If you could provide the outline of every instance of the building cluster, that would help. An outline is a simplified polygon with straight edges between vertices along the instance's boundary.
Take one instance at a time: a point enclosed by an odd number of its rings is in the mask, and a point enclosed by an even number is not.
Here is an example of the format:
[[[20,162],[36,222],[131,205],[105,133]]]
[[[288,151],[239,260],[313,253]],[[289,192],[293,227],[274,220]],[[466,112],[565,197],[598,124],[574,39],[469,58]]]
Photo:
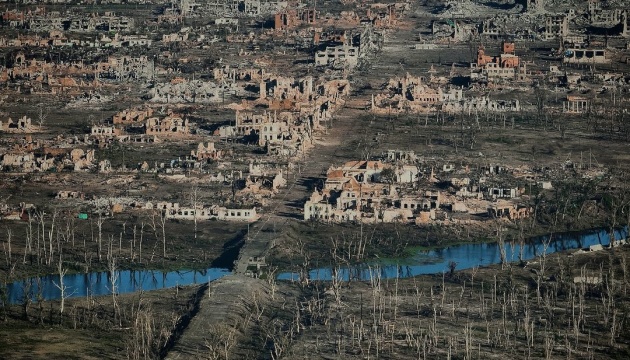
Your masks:
[[[303,155],[313,146],[313,137],[315,132],[323,130],[335,111],[345,104],[345,98],[350,94],[350,83],[346,80],[333,80],[316,82],[313,77],[298,78],[278,76],[253,70],[238,73],[232,72],[227,78],[234,82],[242,80],[249,81],[254,85],[258,84],[258,98],[254,101],[241,103],[235,112],[235,120],[233,125],[226,125],[219,128],[215,133],[222,138],[249,138],[265,149],[267,154],[283,157],[293,157]],[[215,75],[224,78],[225,74],[221,71],[215,71]]]
[[[83,15],[62,14],[54,11],[48,12],[43,8],[38,8],[34,11],[27,11],[7,10],[2,13],[2,21],[4,25],[18,29],[26,29],[34,32],[56,30],[76,32],[92,32],[96,31],[111,32],[128,32],[134,29],[135,22],[133,18],[119,15],[109,12],[98,14],[94,13],[87,16]]]
[[[162,210],[172,220],[255,220],[289,182],[297,165],[319,150],[341,110],[360,116],[419,114],[440,116],[475,115],[479,126],[479,113],[491,113],[485,117],[508,117],[508,113],[550,115],[555,118],[595,114],[627,107],[630,79],[622,68],[630,63],[630,37],[627,6],[615,6],[612,1],[589,0],[572,7],[549,6],[551,0],[483,1],[461,0],[433,6],[431,2],[388,2],[344,0],[340,3],[285,0],[178,0],[96,1],[99,6],[83,6],[71,0],[16,1],[0,10],[4,59],[0,66],[3,111],[0,115],[0,171],[8,173],[41,173],[54,179],[77,171],[94,187],[111,180],[109,192],[119,197],[124,186],[140,194],[132,200],[114,202],[119,209]],[[530,183],[491,165],[473,170],[448,164],[429,164],[411,152],[393,151],[378,159],[350,162],[328,170],[323,186],[312,193],[304,208],[304,219],[331,222],[403,222],[419,224],[481,221],[491,218],[519,219],[530,215],[523,184]],[[153,188],[136,183],[184,184],[200,184],[211,188],[202,204],[179,205],[182,199],[151,201]],[[91,190],[74,191],[64,183],[55,192],[58,201],[87,201]],[[386,73],[370,65],[380,51],[391,51]],[[100,11],[115,2],[117,13]],[[409,35],[396,39],[399,31]]]
[[[304,205],[304,219],[325,222],[361,222],[365,223],[392,222],[412,223],[418,225],[435,223],[450,224],[480,222],[499,218],[516,220],[530,216],[531,209],[522,197],[524,193],[523,182],[517,180],[516,171],[495,165],[484,166],[474,171],[467,166],[457,169],[452,164],[444,164],[439,170],[424,163],[411,151],[389,151],[381,160],[348,162],[339,167],[332,167],[328,169],[322,188],[315,190]],[[535,186],[542,186],[543,182],[538,182]],[[549,183],[545,182],[545,186],[550,187]]]
[[[13,146],[4,146],[0,148],[0,171],[4,172],[19,173],[25,173],[55,171],[90,171],[96,169],[96,151],[92,149],[88,149],[60,142],[59,140],[44,142],[33,141],[32,135],[27,135],[25,138],[13,144]]]
[[[378,114],[423,113],[433,113],[437,112],[454,113],[465,112],[469,113],[482,112],[508,112],[521,110],[519,99],[506,100],[500,99],[491,99],[487,96],[474,95],[465,99],[463,89],[453,87],[445,88],[434,78],[427,79],[423,77],[419,77],[408,75],[391,79],[385,88],[385,92],[372,96],[370,107],[371,112]]]

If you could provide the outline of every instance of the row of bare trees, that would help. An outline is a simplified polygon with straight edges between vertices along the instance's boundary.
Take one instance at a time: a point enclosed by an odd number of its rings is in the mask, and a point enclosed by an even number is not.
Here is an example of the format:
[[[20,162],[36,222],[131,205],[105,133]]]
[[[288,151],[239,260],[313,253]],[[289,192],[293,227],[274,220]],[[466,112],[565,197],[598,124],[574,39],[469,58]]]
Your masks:
[[[571,356],[590,359],[597,353],[604,354],[621,342],[628,346],[628,337],[623,335],[630,329],[630,315],[622,304],[627,300],[627,262],[625,253],[618,262],[616,256],[611,256],[597,269],[584,265],[576,273],[571,271],[572,264],[559,256],[554,258],[553,277],[546,275],[542,259],[532,276],[532,285],[517,279],[527,275],[528,271],[520,268],[506,268],[507,274],[489,270],[477,270],[451,278],[445,272],[440,283],[418,279],[381,279],[377,270],[368,284],[333,281],[326,285],[313,281],[301,285],[313,295],[293,308],[294,315],[288,315],[282,320],[277,319],[266,327],[267,335],[282,353],[273,353],[273,358],[288,358],[299,355],[307,348],[312,352],[350,358],[357,356],[361,358],[479,358],[496,351],[524,358],[553,358]]]
[[[91,270],[96,259],[103,269],[108,267],[114,256],[132,263],[154,262],[156,255],[166,259],[169,240],[167,232],[167,217],[163,211],[154,211],[129,228],[126,222],[120,223],[107,216],[104,210],[96,210],[89,220],[77,220],[75,213],[56,208],[28,211],[26,220],[23,224],[17,223],[6,227],[2,245],[4,265],[1,269],[6,270],[7,280],[15,277],[16,268],[30,273],[34,264],[45,272],[58,272],[56,268],[59,258],[64,257],[76,264],[81,264],[86,272]],[[105,227],[117,226],[116,234]],[[147,250],[147,239],[151,242]]]

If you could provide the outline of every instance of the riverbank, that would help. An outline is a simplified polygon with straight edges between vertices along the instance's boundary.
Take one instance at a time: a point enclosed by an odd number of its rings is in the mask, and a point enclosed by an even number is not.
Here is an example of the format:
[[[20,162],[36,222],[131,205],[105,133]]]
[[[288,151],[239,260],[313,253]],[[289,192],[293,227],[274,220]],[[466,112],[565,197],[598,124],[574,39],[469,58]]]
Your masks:
[[[102,243],[99,252],[98,231],[93,224],[85,223],[75,228],[76,237],[73,241],[70,237],[64,240],[60,235],[53,242],[52,258],[48,253],[28,251],[26,229],[28,223],[20,222],[12,223],[12,253],[10,257],[7,253],[0,261],[0,282],[7,284],[19,280],[34,277],[41,277],[58,274],[60,258],[63,270],[69,275],[111,271],[113,267],[118,271],[174,271],[183,269],[202,270],[214,267],[231,269],[244,240],[247,230],[247,225],[241,223],[209,222],[198,224],[197,237],[195,238],[189,222],[169,221],[165,223],[166,245],[166,256],[163,256],[164,242],[159,228],[155,232],[146,224],[144,231],[140,230],[141,222],[137,219],[122,217],[109,219],[103,227]],[[49,242],[45,245],[49,252]],[[112,234],[118,234],[115,238]]]
[[[624,304],[630,301],[627,290],[630,285],[629,246],[583,254],[561,252],[530,262],[526,267],[507,264],[408,278],[375,277],[370,281],[329,282],[307,281],[269,283],[261,280],[249,279],[260,284],[260,292],[251,291],[230,306],[229,321],[225,321],[226,300],[205,303],[212,320],[220,315],[221,322],[203,321],[207,330],[191,329],[190,337],[198,341],[186,342],[186,349],[205,348],[207,357],[231,358],[358,359],[372,358],[393,359],[444,358],[533,358],[564,359],[568,357],[599,359],[624,359],[630,356],[629,315]],[[219,328],[224,336],[215,335]]]
[[[441,269],[438,274],[416,276],[412,278],[376,276],[364,282],[274,281],[231,275],[210,284],[161,290],[116,296],[95,296],[65,300],[63,315],[59,300],[27,304],[25,317],[23,304],[5,306],[2,312],[6,325],[0,344],[0,357],[14,358],[9,349],[16,349],[27,358],[40,356],[42,349],[50,349],[46,356],[52,359],[61,358],[62,344],[69,344],[78,358],[125,358],[143,335],[132,323],[153,320],[151,349],[169,359],[194,358],[209,354],[227,354],[227,358],[267,358],[272,351],[280,351],[285,358],[326,358],[338,353],[349,359],[377,356],[398,359],[415,358],[425,350],[430,357],[465,355],[466,338],[461,325],[465,318],[470,329],[469,340],[481,356],[490,356],[494,351],[518,357],[529,350],[532,357],[545,357],[544,349],[531,347],[521,321],[525,310],[534,321],[533,339],[543,344],[547,333],[570,329],[570,346],[555,340],[551,358],[565,358],[568,350],[577,356],[592,354],[595,359],[612,358],[603,321],[612,321],[612,313],[602,317],[601,296],[610,297],[620,304],[627,301],[624,288],[630,285],[629,246],[589,253],[561,252],[530,261],[526,267],[509,264],[484,266],[450,272]],[[576,336],[571,324],[571,315],[566,313],[566,304],[579,300],[580,286],[584,286],[584,324]],[[625,308],[617,308],[617,329],[614,335],[615,349],[622,356],[628,355]],[[503,321],[504,305],[516,313]],[[27,339],[42,337],[41,345]],[[419,335],[432,330],[432,339]],[[334,323],[334,337],[327,329]],[[551,319],[547,303],[553,303]],[[49,336],[51,328],[55,330],[55,337]],[[364,337],[356,337],[360,330]]]
[[[500,264],[510,265],[512,263],[524,264],[529,261],[538,261],[541,257],[573,250],[609,245],[613,242],[607,230],[600,229],[576,234],[557,234],[534,238],[523,242],[486,243],[454,245],[439,249],[418,251],[409,257],[392,259],[376,259],[357,264],[337,264],[333,266],[302,270],[298,272],[283,272],[278,275],[278,279],[284,280],[309,278],[309,280],[340,281],[358,280],[371,281],[376,277],[385,279],[406,278],[420,275],[439,274],[446,272],[452,272],[456,269],[466,269],[484,267]],[[626,239],[628,234],[627,229],[619,229],[615,234],[614,240]]]
[[[567,223],[559,223],[555,227],[539,225],[530,226],[523,223],[496,222],[466,226],[442,226],[438,225],[419,227],[412,225],[389,223],[372,225],[350,224],[325,224],[314,222],[288,222],[283,229],[275,234],[272,248],[268,252],[267,261],[281,271],[293,271],[330,266],[349,265],[386,259],[402,259],[410,257],[420,251],[427,251],[467,244],[487,244],[496,243],[500,239],[505,242],[527,242],[541,236],[574,236],[596,229],[608,229],[609,224],[605,220],[585,222],[580,226],[567,229]],[[497,231],[500,224],[501,233]]]
[[[168,345],[177,327],[193,309],[196,304],[199,290],[208,284],[199,286],[180,287],[125,295],[90,297],[51,301],[16,305],[6,305],[2,307],[0,314],[0,358],[9,359],[31,359],[35,358],[58,359],[107,359],[158,358]]]

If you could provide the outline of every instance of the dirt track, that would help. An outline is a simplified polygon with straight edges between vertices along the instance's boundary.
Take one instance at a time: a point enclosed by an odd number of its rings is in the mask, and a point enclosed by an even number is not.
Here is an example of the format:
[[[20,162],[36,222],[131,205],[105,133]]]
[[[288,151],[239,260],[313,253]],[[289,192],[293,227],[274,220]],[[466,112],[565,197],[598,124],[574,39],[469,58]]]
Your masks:
[[[208,352],[208,340],[209,336],[219,324],[233,323],[244,310],[241,302],[236,300],[250,297],[253,292],[263,290],[263,281],[240,275],[230,275],[212,283],[200,301],[199,310],[165,359],[198,359]]]

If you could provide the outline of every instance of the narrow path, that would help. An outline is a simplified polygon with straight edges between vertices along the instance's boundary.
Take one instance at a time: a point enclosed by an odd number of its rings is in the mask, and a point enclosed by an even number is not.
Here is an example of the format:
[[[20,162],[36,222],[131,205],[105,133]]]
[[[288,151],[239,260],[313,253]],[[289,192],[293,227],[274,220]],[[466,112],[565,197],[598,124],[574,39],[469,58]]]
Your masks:
[[[311,193],[319,180],[324,177],[327,169],[332,165],[339,165],[344,162],[352,159],[339,153],[349,142],[363,135],[359,130],[362,126],[360,117],[356,109],[342,108],[335,116],[334,128],[330,129],[328,134],[322,134],[315,140],[318,144],[308,155],[306,159],[300,161],[299,173],[288,173],[288,186],[280,191],[271,201],[261,219],[257,223],[250,226],[249,234],[242,248],[235,265],[235,274],[245,274],[253,259],[264,257],[277,234],[291,221],[303,221],[303,202]]]
[[[229,275],[211,283],[200,302],[198,311],[175,345],[164,359],[171,360],[196,359],[207,358],[208,354],[207,342],[211,331],[215,330],[215,327],[221,324],[231,324],[239,314],[245,313],[242,303],[235,300],[250,298],[255,291],[262,291],[264,285],[262,281],[241,275]]]
[[[262,219],[248,227],[249,233],[235,263],[234,273],[212,283],[200,304],[200,309],[169,354],[165,359],[197,359],[203,356],[207,348],[205,344],[208,332],[215,326],[233,321],[232,317],[245,313],[247,309],[239,309],[238,299],[250,298],[254,292],[266,288],[263,280],[251,278],[245,275],[252,259],[264,257],[278,234],[290,221],[301,221],[303,201],[309,196],[317,182],[324,177],[327,169],[332,165],[340,165],[347,161],[357,159],[356,151],[349,151],[348,146],[357,140],[364,146],[368,135],[363,110],[358,109],[357,104],[366,104],[370,95],[351,96],[347,103],[352,105],[340,109],[334,116],[332,127],[326,134],[322,134],[314,138],[316,145],[300,163],[299,172],[288,174],[288,186],[280,191],[264,210]]]

